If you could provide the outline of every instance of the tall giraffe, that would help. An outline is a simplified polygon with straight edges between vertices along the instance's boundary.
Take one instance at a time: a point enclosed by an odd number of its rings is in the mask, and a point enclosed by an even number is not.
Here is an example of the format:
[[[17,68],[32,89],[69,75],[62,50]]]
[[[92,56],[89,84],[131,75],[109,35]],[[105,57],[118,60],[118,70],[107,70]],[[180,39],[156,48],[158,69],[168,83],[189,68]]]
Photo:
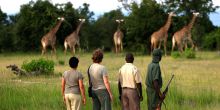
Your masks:
[[[177,15],[172,12],[170,12],[168,16],[168,18],[164,26],[161,27],[158,31],[154,32],[151,36],[151,54],[153,50],[153,49],[157,48],[159,42],[159,46],[158,48],[162,47],[161,46],[161,42],[164,41],[164,45],[165,57],[166,55],[166,47],[168,35],[168,31],[170,27],[172,21],[172,17]]]
[[[80,46],[79,37],[79,32],[82,25],[85,21],[85,19],[79,19],[80,23],[78,25],[76,30],[75,30],[69,35],[65,38],[64,43],[64,47],[65,49],[64,51],[65,55],[68,48],[68,45],[70,49],[73,56],[75,53],[75,48],[76,44],[78,46]]]
[[[194,12],[193,15],[192,19],[189,24],[185,26],[181,29],[178,31],[174,33],[172,40],[172,51],[174,50],[175,46],[176,43],[180,52],[183,52],[183,46],[184,44],[186,48],[187,46],[187,40],[191,43],[192,47],[193,48],[194,48],[194,44],[193,41],[191,37],[191,30],[196,19],[199,14],[198,12]]]
[[[42,54],[43,56],[46,52],[46,50],[47,46],[51,46],[54,54],[56,53],[56,47],[55,49],[56,39],[56,33],[58,30],[63,21],[65,20],[64,17],[62,17],[60,18],[59,16],[58,20],[59,20],[55,26],[55,27],[52,28],[48,33],[43,36],[41,40],[42,48]]]
[[[116,32],[115,32],[113,37],[115,48],[116,53],[121,52],[123,49],[123,45],[122,40],[124,36],[123,32],[120,30],[120,26],[121,22],[125,21],[122,19],[118,19],[120,20],[116,20],[116,21],[118,24]]]

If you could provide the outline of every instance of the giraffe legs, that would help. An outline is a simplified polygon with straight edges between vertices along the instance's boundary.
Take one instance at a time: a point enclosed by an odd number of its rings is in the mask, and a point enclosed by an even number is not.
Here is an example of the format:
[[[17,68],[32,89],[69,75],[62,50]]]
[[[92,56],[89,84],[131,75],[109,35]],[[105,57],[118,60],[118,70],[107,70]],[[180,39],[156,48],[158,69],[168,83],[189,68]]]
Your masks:
[[[164,42],[164,46],[165,56],[167,56],[166,52],[166,48],[167,40],[165,38]]]
[[[175,37],[173,35],[172,42],[172,53],[174,51],[175,45],[176,44]]]
[[[64,43],[64,53],[66,56],[66,52],[68,48],[68,45],[66,41]]]
[[[192,48],[193,50],[195,46],[194,45],[193,41],[191,37],[188,38],[188,39],[191,44]],[[190,34],[190,36],[191,36],[191,35]]]
[[[74,46],[71,48],[72,52],[71,52],[74,57],[75,53],[75,46]]]
[[[43,46],[42,49],[42,54],[40,55],[44,55],[46,51],[46,47]]]
[[[52,47],[52,52],[55,56],[56,52],[56,49],[54,44]]]

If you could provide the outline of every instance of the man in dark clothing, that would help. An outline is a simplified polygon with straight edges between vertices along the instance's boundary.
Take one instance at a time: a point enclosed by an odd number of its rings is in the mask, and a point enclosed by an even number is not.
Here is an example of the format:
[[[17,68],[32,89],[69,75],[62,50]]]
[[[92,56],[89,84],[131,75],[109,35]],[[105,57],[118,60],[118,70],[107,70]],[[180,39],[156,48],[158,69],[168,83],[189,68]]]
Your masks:
[[[164,99],[165,97],[165,96],[160,90],[160,89],[162,86],[162,82],[161,71],[159,63],[161,61],[162,55],[162,51],[159,49],[155,49],[152,54],[153,56],[152,62],[148,65],[148,69],[146,78],[145,83],[147,88],[146,93],[147,91],[148,108],[148,110],[160,110],[161,108],[160,104],[159,106],[159,101]]]

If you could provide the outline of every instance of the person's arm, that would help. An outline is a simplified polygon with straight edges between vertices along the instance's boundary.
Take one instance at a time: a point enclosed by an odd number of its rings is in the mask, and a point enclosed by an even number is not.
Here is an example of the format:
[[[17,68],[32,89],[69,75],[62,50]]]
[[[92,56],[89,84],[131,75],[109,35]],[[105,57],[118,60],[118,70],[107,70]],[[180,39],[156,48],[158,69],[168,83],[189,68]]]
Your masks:
[[[111,100],[112,102],[113,100],[113,98],[112,93],[110,87],[109,81],[108,80],[108,76],[103,76],[104,83],[107,90],[110,96]]]
[[[140,83],[136,83],[137,87],[139,93],[140,101],[143,101],[142,88],[142,84]]]
[[[155,89],[157,94],[159,95],[160,99],[162,99],[162,101],[165,97],[164,93],[163,95],[162,92],[161,93],[160,88],[158,84],[158,80],[154,80],[153,82],[154,88]]]
[[[120,81],[118,81],[118,86],[119,96],[119,100],[121,100],[122,89]]]
[[[64,94],[65,88],[65,79],[63,77],[62,79],[61,86],[62,84],[61,90],[64,102],[65,102],[65,98]]]
[[[82,101],[84,105],[86,103],[85,90],[84,86],[83,81],[81,78],[79,81],[79,86],[82,97]]]

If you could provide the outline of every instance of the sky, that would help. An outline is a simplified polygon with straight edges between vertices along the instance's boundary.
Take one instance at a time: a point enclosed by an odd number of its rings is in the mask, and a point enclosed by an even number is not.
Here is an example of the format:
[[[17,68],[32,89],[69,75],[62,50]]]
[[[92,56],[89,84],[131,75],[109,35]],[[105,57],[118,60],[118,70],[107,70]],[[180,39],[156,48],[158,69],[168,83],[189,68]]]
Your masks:
[[[95,13],[95,17],[96,16],[102,15],[104,12],[108,12],[112,10],[119,8],[117,7],[122,7],[121,3],[117,1],[120,1],[118,0],[49,0],[54,4],[59,3],[63,3],[72,2],[74,8],[79,8],[77,7],[82,6],[83,3],[87,3],[91,5],[90,6],[89,9]],[[0,0],[0,7],[3,12],[8,14],[9,15],[17,13],[19,13],[20,9],[20,7],[22,4],[26,4],[30,2],[28,1],[32,1],[31,0]],[[214,25],[219,26],[220,26],[220,9],[218,9],[216,13],[214,13],[210,14],[210,18]],[[220,0],[212,0],[215,6],[220,6]],[[138,1],[140,3],[141,0],[135,0]],[[164,1],[162,0],[156,0],[159,1]],[[34,1],[36,1],[37,0],[32,0]]]

